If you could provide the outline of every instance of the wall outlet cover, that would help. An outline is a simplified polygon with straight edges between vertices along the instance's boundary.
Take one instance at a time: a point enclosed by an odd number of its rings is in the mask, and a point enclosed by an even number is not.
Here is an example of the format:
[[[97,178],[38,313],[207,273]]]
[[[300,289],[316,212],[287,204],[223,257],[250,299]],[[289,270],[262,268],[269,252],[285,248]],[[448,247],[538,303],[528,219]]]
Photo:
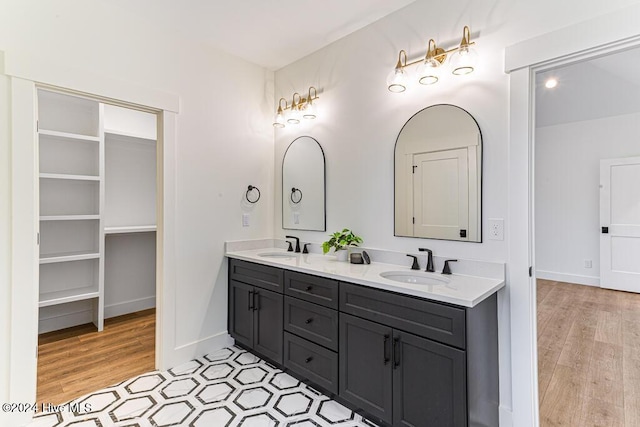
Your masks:
[[[501,241],[504,240],[504,219],[496,218],[492,219],[488,219],[488,239],[493,240],[497,240]]]
[[[249,226],[249,222],[250,216],[248,213],[243,213],[242,216],[242,225],[243,227],[247,227]]]

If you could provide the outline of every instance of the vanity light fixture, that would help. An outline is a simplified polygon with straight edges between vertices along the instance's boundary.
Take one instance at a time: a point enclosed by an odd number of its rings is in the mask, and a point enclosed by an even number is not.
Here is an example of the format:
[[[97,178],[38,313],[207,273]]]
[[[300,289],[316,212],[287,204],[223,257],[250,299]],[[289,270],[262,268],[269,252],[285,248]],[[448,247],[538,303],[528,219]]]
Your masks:
[[[285,98],[280,98],[273,126],[277,128],[284,128],[286,124],[293,125],[299,124],[303,118],[304,119],[310,120],[317,118],[316,101],[318,99],[317,90],[315,87],[311,86],[306,97],[302,97],[299,93],[294,92],[290,106]]]
[[[417,78],[419,83],[425,85],[430,85],[438,82],[441,69],[448,56],[452,74],[457,75],[461,75],[468,74],[474,71],[477,62],[478,54],[470,47],[476,43],[470,41],[470,31],[468,26],[463,27],[463,36],[459,45],[449,50],[445,50],[437,46],[434,39],[430,39],[428,43],[427,51],[424,58],[411,62],[407,62],[407,52],[402,49],[399,53],[397,64],[387,78],[387,82],[388,90],[395,93],[406,91],[408,77],[406,68],[413,65],[419,64],[417,71]]]

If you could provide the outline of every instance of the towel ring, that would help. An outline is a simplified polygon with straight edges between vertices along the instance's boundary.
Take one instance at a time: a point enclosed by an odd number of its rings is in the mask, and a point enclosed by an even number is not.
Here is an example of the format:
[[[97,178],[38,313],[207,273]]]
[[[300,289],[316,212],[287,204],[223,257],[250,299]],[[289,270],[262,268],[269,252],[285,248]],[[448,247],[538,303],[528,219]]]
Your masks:
[[[290,198],[293,203],[296,204],[300,203],[303,197],[302,192],[299,188],[292,187]],[[299,193],[299,197],[296,202],[295,197],[296,193]]]
[[[248,202],[254,204],[258,202],[261,196],[260,190],[256,187],[251,185],[249,185],[247,190],[245,194],[245,197]],[[251,200],[248,194],[254,190],[258,191],[257,192],[257,198],[254,199],[256,200]]]

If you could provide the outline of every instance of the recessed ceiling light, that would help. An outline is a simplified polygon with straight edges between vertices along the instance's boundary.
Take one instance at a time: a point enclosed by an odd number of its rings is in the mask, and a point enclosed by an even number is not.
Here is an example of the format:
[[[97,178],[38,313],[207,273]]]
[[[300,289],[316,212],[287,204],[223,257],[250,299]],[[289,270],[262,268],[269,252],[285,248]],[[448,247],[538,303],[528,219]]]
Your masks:
[[[555,78],[548,78],[545,83],[545,87],[549,89],[555,88],[557,86],[558,82]]]

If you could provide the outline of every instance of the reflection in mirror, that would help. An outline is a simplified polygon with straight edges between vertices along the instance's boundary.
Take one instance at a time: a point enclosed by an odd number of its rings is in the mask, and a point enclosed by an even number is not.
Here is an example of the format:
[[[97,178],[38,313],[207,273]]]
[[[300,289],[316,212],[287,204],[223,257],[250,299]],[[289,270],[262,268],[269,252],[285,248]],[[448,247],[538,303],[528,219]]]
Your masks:
[[[283,161],[282,178],[282,214],[283,228],[288,229],[322,231],[326,231],[325,208],[325,160],[322,148],[314,138],[304,136],[296,139],[290,144],[285,153]]]
[[[401,130],[396,141],[395,152],[395,235],[400,236],[477,242],[481,242],[481,209],[482,137],[478,124],[468,112],[456,106],[443,104],[425,108],[410,118]]]

